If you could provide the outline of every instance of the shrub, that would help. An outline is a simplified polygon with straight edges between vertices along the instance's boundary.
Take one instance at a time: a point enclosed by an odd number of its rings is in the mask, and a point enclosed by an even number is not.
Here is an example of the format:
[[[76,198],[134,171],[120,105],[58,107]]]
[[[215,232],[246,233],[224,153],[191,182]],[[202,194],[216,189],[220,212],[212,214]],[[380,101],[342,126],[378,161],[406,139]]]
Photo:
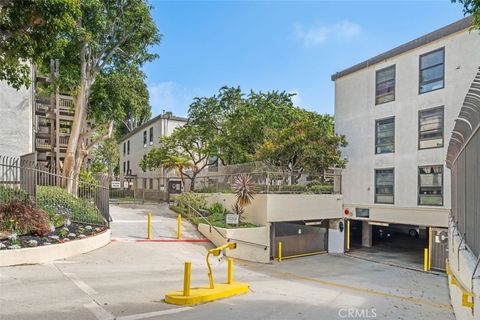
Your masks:
[[[23,189],[0,186],[0,204],[9,202],[14,201],[21,202],[25,202],[29,201],[29,199],[28,195]]]
[[[90,201],[76,197],[69,193],[64,189],[58,187],[40,186],[37,189],[37,206],[48,213],[52,222],[58,221],[63,218],[63,219],[68,218],[73,221],[101,225],[105,225],[105,220],[97,208]]]
[[[188,209],[189,206],[195,209],[202,209],[207,207],[206,199],[207,198],[203,195],[196,194],[192,192],[186,192],[177,196],[175,199],[177,206],[181,208],[182,209]]]
[[[48,217],[47,213],[28,204],[16,201],[12,201],[0,205],[0,230],[8,230],[11,226],[13,220],[16,225],[17,234],[31,234],[41,236],[47,235],[50,231]]]
[[[217,202],[213,204],[208,210],[212,215],[218,215],[216,214],[224,215],[228,213],[228,210],[220,203]]]
[[[333,186],[331,185],[314,185],[309,188],[309,190],[312,192],[316,194],[329,194],[333,192]]]

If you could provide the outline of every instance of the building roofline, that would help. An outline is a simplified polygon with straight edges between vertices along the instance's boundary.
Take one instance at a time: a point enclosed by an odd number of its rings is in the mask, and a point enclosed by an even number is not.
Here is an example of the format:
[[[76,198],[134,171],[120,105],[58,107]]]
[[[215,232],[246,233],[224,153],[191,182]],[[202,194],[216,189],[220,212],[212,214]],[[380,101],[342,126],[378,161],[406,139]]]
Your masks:
[[[472,26],[472,17],[468,16],[453,23],[422,36],[399,46],[373,57],[336,73],[331,76],[331,80],[334,81],[340,78],[378,63],[406,52],[417,48],[452,34],[468,28]]]
[[[149,120],[142,125],[136,128],[124,136],[120,139],[119,144],[121,143],[135,134],[149,126],[161,119],[164,119],[178,121],[187,123],[188,119],[187,118],[166,114],[161,114]]]

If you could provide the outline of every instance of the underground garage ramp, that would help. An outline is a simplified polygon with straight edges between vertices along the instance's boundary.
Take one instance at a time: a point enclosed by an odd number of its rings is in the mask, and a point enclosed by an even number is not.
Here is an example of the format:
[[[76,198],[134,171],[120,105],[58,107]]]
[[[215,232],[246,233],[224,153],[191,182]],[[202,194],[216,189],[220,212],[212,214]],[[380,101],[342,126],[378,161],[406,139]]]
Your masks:
[[[271,257],[275,259],[279,257],[279,243],[281,243],[282,258],[289,258],[318,253],[326,252],[328,248],[328,220],[324,220],[320,221],[314,221],[306,222],[302,221],[294,222],[278,222],[272,224],[271,233],[272,248]]]

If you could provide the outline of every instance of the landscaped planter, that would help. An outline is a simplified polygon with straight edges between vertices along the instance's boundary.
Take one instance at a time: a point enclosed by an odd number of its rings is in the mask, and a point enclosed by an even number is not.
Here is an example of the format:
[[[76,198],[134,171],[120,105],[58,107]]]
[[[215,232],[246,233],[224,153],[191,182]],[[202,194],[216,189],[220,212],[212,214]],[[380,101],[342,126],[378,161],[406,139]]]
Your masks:
[[[232,242],[237,243],[237,248],[233,250],[227,250],[228,256],[236,258],[256,262],[269,263],[270,261],[269,229],[266,227],[238,228],[224,228],[216,227],[214,228],[206,224],[200,223],[198,226],[198,230],[215,245],[219,246],[227,243],[227,238]]]
[[[110,243],[111,230],[109,229],[102,232],[84,239],[75,240],[62,243],[46,245],[35,247],[18,249],[4,250],[0,250],[0,267],[27,264],[34,264],[43,263],[60,259],[63,259],[89,252],[102,247]]]

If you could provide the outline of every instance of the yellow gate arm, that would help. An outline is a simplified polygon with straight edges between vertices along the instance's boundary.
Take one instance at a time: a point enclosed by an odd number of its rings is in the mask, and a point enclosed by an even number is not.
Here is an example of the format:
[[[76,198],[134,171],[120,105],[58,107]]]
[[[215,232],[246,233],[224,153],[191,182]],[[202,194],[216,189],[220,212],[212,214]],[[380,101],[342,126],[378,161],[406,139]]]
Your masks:
[[[226,249],[235,249],[236,247],[236,243],[232,242],[230,244],[230,242],[226,244],[213,249],[208,250],[207,256],[206,257],[206,261],[208,269],[208,274],[210,286],[210,290],[214,288],[214,279],[211,267],[209,260],[210,255],[217,256],[219,256],[221,252],[222,251]]]

